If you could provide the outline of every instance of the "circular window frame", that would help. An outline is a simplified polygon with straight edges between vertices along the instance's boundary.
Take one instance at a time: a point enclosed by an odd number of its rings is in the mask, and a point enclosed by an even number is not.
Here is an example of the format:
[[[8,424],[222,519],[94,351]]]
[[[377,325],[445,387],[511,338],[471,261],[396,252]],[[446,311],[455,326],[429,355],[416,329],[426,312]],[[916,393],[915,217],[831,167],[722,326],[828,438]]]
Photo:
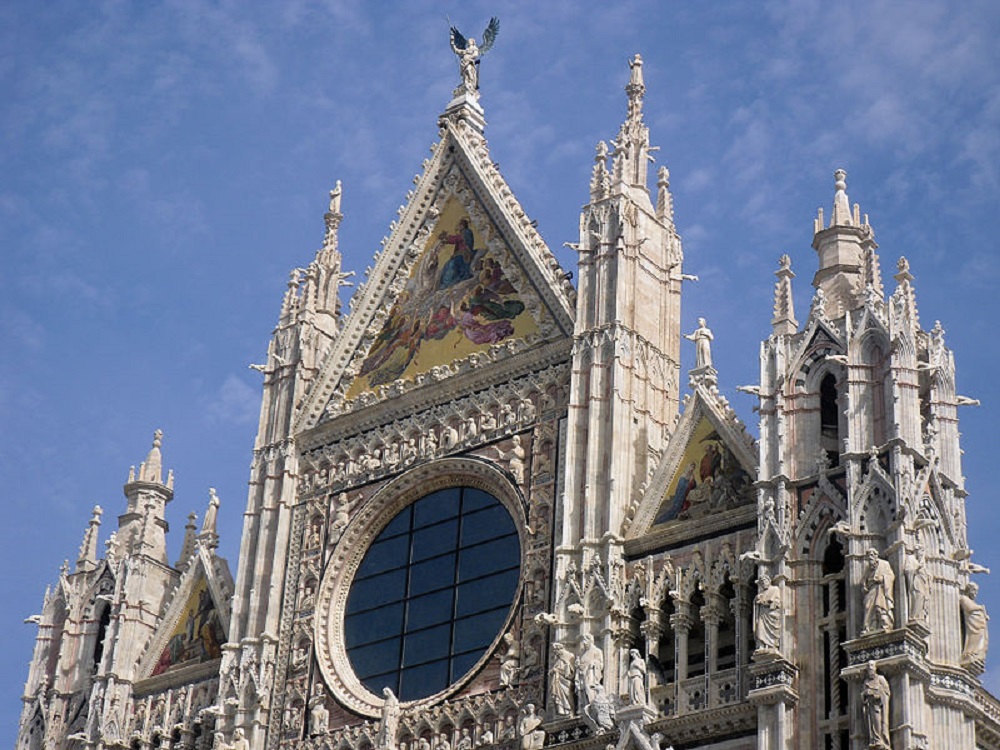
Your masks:
[[[347,600],[355,575],[370,546],[382,531],[403,509],[425,496],[439,490],[463,486],[485,491],[497,499],[511,515],[517,532],[521,563],[515,593],[503,625],[483,654],[466,674],[443,690],[421,699],[403,703],[409,708],[430,705],[447,698],[464,687],[494,654],[503,636],[510,628],[518,609],[524,584],[527,531],[521,493],[500,468],[481,459],[469,457],[444,459],[410,469],[379,490],[362,506],[346,528],[327,565],[317,596],[314,626],[317,662],[323,678],[336,698],[349,709],[372,718],[380,716],[384,698],[369,691],[355,674],[347,653],[344,626]]]

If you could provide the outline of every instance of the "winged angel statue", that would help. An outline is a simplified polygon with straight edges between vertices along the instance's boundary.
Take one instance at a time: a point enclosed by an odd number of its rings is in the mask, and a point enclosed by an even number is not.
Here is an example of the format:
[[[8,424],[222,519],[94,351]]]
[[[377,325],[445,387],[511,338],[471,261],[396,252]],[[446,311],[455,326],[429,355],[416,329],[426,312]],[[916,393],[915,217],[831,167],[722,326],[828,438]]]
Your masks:
[[[450,28],[450,41],[453,52],[458,56],[460,72],[464,89],[471,94],[477,92],[479,87],[479,61],[482,56],[491,49],[495,42],[499,29],[499,21],[498,17],[492,17],[483,33],[482,46],[478,46],[474,38],[466,38],[453,24]]]

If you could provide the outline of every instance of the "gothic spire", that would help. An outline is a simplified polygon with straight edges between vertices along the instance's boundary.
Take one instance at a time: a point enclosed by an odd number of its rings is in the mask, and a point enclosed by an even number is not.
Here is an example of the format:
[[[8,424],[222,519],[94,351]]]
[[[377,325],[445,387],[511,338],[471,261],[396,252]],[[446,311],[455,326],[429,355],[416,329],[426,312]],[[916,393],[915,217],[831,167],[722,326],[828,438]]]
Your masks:
[[[775,335],[792,335],[798,330],[798,323],[795,317],[793,296],[791,280],[795,275],[791,269],[791,258],[785,253],[779,260],[779,270],[774,273],[778,280],[775,285],[772,325]]]
[[[613,178],[615,190],[630,193],[634,201],[640,195],[645,197],[645,202],[649,202],[647,179],[648,164],[651,160],[650,152],[656,150],[649,147],[649,131],[642,118],[642,106],[646,89],[643,78],[642,67],[643,63],[641,55],[637,54],[629,62],[630,72],[629,82],[625,86],[627,97],[627,115],[616,138],[612,143],[614,147]]]
[[[175,567],[182,572],[187,570],[192,556],[195,549],[195,537],[197,514],[192,510],[188,515],[181,550]]]
[[[76,565],[76,572],[92,569],[96,566],[97,560],[98,534],[103,510],[99,505],[95,505],[81,545],[78,559]]]

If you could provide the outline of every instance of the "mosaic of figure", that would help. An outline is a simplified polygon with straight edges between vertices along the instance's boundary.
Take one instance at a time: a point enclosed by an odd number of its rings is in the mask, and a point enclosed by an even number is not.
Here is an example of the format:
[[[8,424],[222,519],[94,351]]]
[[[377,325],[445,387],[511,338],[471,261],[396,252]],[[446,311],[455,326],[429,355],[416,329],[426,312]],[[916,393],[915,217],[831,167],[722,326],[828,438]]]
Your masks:
[[[538,329],[492,251],[483,247],[484,235],[473,226],[469,217],[454,200],[441,213],[437,227],[369,350],[349,395],[353,396],[369,388],[418,374],[514,336],[522,336]]]
[[[221,646],[226,640],[214,603],[208,589],[207,579],[202,578],[192,593],[173,633],[152,671],[152,677],[184,663],[195,663],[221,657]]]
[[[752,499],[749,476],[707,419],[702,419],[693,433],[692,438],[682,457],[680,470],[671,483],[654,522],[658,524],[677,519],[698,518]]]

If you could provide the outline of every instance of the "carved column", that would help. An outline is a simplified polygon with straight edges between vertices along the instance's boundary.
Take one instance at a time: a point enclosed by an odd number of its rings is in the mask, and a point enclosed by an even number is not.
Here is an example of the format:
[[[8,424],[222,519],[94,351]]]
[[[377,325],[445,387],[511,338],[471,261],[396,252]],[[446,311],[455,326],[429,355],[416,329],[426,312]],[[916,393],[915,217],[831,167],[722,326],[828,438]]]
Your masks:
[[[670,624],[675,633],[675,682],[679,683],[687,678],[688,646],[688,636],[693,624],[693,618],[690,611],[692,606],[687,602],[679,601],[675,604],[677,611],[670,616]]]

